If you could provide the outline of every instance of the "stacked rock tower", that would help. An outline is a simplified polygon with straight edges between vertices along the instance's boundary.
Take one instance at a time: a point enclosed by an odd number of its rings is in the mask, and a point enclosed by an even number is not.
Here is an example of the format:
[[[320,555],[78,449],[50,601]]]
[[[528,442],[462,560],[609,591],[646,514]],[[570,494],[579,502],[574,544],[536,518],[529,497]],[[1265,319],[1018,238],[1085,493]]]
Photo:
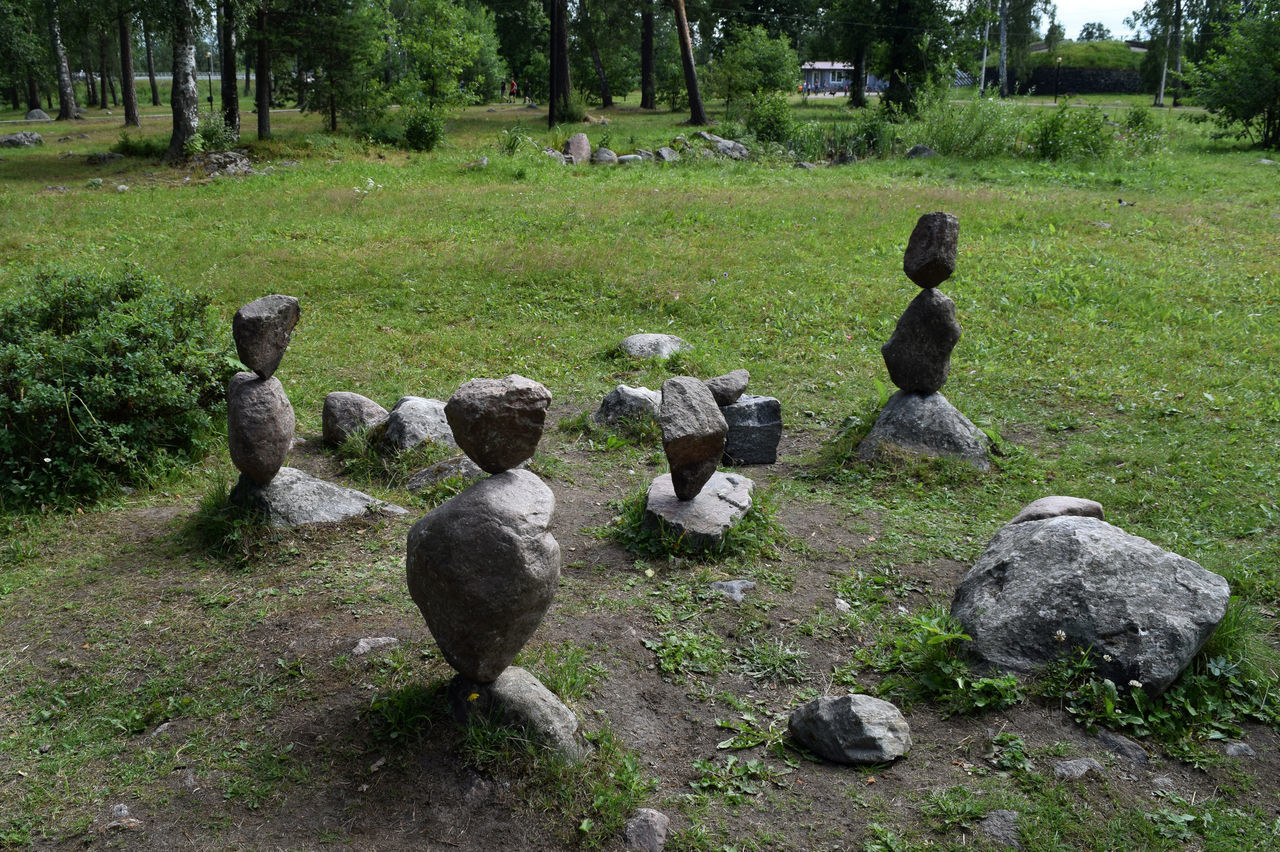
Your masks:
[[[989,442],[985,435],[947,401],[939,391],[946,383],[950,368],[950,354],[962,335],[953,300],[935,288],[954,273],[958,246],[959,222],[953,215],[934,211],[919,218],[904,254],[903,269],[907,276],[922,289],[901,316],[893,333],[881,350],[892,381],[900,390],[889,400],[873,428],[858,449],[859,458],[873,459],[885,445],[915,454],[958,457],[983,470],[990,468],[987,453]]]
[[[300,318],[300,307],[297,298],[281,295],[269,295],[244,305],[234,315],[232,327],[234,341],[240,361],[253,372],[239,372],[230,379],[227,393],[229,450],[232,461],[241,474],[241,491],[249,483],[266,487],[281,469],[292,443],[295,424],[294,411],[280,381],[274,375],[287,349],[292,331]]]
[[[515,374],[502,379],[475,379],[461,386],[446,403],[445,413],[459,447],[489,475],[421,518],[408,534],[406,564],[408,589],[447,662],[459,672],[450,689],[455,717],[461,720],[476,712],[497,712],[506,722],[526,727],[574,760],[586,755],[573,713],[527,671],[509,666],[540,623],[555,594],[560,572],[560,547],[548,530],[555,507],[554,493],[535,473],[518,467],[532,457],[540,440],[551,395],[543,385]]]
[[[667,380],[662,387],[659,421],[670,472],[656,478],[648,489],[644,523],[651,528],[665,528],[681,541],[688,550],[696,552],[715,546],[750,508],[754,483],[746,477],[718,472],[717,468],[724,455],[729,426],[715,396],[715,390],[696,377],[678,376]],[[745,386],[745,376],[735,377]]]

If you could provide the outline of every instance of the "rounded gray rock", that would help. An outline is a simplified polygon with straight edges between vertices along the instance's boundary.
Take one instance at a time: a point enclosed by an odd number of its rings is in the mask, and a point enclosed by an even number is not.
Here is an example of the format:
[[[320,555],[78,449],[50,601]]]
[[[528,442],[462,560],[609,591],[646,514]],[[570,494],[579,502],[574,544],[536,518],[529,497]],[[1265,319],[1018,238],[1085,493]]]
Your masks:
[[[902,314],[890,338],[881,349],[892,382],[902,390],[924,394],[937,392],[945,385],[949,372],[951,353],[961,336],[961,328],[956,319],[954,301],[936,289],[927,288],[917,295]]]
[[[599,165],[604,165],[617,164],[619,160],[618,155],[610,149],[601,147],[595,150],[591,155],[590,160],[592,164]]]
[[[1104,521],[1104,514],[1102,505],[1096,501],[1068,496],[1048,496],[1034,501],[1023,508],[1009,523],[1014,524],[1062,516],[1092,517]]]
[[[1112,680],[1122,691],[1135,682],[1153,696],[1163,692],[1190,662],[1224,616],[1230,593],[1227,581],[1190,560],[1096,518],[1061,516],[1003,526],[962,580],[951,603],[951,613],[972,640],[966,649],[986,665],[1016,672],[1031,672],[1074,648],[1092,648],[1098,675]]]
[[[264,379],[252,373],[241,372],[234,375],[228,385],[227,397],[229,453],[236,468],[250,480],[260,485],[268,484],[283,465],[291,446],[295,424],[294,411],[279,380],[273,377]]]
[[[952,275],[956,264],[959,225],[957,218],[944,212],[933,212],[920,217],[910,237],[904,256],[904,271],[911,280],[921,287],[926,288],[936,287]]]
[[[859,445],[857,455],[861,460],[874,461],[887,447],[915,455],[958,458],[983,471],[989,470],[990,462],[987,454],[990,442],[986,435],[953,406],[939,393],[924,395],[900,391],[891,397],[870,432]]]
[[[43,137],[38,133],[31,131],[22,131],[17,133],[0,136],[0,147],[33,147],[43,144]]]
[[[517,467],[534,455],[543,431],[547,409],[551,401],[551,393],[538,382],[514,374],[501,379],[474,379],[460,386],[445,405],[445,414],[456,443],[480,468],[490,473],[497,473]]]
[[[625,338],[620,344],[620,350],[630,357],[643,359],[652,358],[666,359],[679,352],[692,349],[692,345],[678,337],[666,334],[640,333]]]
[[[590,755],[592,749],[582,734],[579,719],[564,703],[532,674],[519,666],[506,667],[493,682],[476,682],[462,675],[456,676],[449,685],[449,697],[453,715],[457,721],[464,722],[470,717],[497,718],[502,724],[525,731],[535,740],[562,755],[571,762],[580,763]]]
[[[897,707],[887,701],[867,695],[822,696],[796,708],[789,717],[789,729],[796,740],[825,759],[844,764],[875,764],[889,762],[905,755],[911,747],[909,726]]]
[[[620,384],[603,399],[593,418],[597,424],[609,425],[628,420],[633,421],[658,420],[662,395],[657,391],[642,387],[635,388]]]
[[[399,506],[376,499],[362,492],[319,479],[295,468],[281,467],[265,486],[242,476],[230,495],[231,502],[249,508],[262,517],[269,526],[291,528],[315,524],[335,523],[361,517],[406,515],[409,511]]]
[[[38,108],[28,111],[23,120],[30,121],[52,121],[52,118],[43,110]]]
[[[624,828],[624,847],[631,852],[662,852],[665,846],[670,823],[670,818],[660,811],[649,808],[639,808],[628,820]]]
[[[398,453],[407,451],[425,441],[430,441],[449,447],[456,447],[457,443],[447,420],[444,402],[438,399],[406,396],[398,400],[388,415],[385,432],[379,444],[379,450],[386,453]]]
[[[744,393],[749,382],[750,374],[746,369],[737,369],[726,374],[706,380],[706,384],[718,406],[722,407],[730,405],[737,401]]]
[[[563,149],[563,154],[569,164],[579,164],[591,161],[592,151],[589,139],[585,133],[577,133],[570,137],[566,142]]]
[[[446,660],[463,675],[479,683],[493,682],[511,662],[536,629],[554,597],[560,570],[560,547],[548,531],[555,504],[553,493],[535,474],[524,470],[511,470],[480,480],[415,523],[408,536],[406,564],[408,588]]]
[[[667,380],[663,385],[660,415],[664,451],[669,463],[674,492],[680,500],[689,500],[695,497],[714,473],[723,454],[728,424],[704,382],[692,377],[678,376]]]
[[[276,294],[263,297],[241,307],[233,317],[232,330],[238,356],[242,363],[261,378],[266,379],[273,375],[283,357],[289,343],[291,334],[300,317],[299,301],[294,297]]]
[[[377,403],[357,393],[337,391],[326,395],[322,411],[322,437],[324,442],[331,446],[340,446],[351,436],[357,432],[370,429],[385,422],[388,417],[388,411]]]

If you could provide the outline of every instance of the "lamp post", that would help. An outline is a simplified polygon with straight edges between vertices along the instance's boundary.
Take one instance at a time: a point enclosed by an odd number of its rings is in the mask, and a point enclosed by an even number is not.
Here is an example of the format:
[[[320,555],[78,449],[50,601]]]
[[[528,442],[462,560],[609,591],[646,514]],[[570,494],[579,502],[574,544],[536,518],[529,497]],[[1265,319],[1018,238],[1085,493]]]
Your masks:
[[[1058,100],[1061,65],[1063,57],[1059,56],[1056,58],[1054,103],[1057,104]]]
[[[208,99],[210,110],[210,115],[213,115],[214,106],[214,102],[211,77],[213,65],[212,60],[212,55],[211,51],[206,51],[206,57],[208,66],[207,75],[208,93]]]

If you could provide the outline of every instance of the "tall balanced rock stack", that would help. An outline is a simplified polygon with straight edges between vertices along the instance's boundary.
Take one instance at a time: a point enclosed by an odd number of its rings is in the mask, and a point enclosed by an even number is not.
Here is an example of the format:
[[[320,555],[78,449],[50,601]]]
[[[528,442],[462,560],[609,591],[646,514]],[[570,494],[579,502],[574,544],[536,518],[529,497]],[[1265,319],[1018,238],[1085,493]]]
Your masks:
[[[515,468],[533,456],[541,436],[551,395],[543,385],[513,374],[503,379],[475,379],[461,386],[445,405],[445,414],[458,444],[480,468],[491,474],[427,514],[412,527],[407,540],[407,585],[446,661],[459,672],[450,689],[455,717],[461,720],[473,712],[498,713],[506,722],[526,727],[572,759],[581,759],[588,752],[577,732],[577,717],[527,671],[509,666],[540,623],[555,594],[560,568],[560,548],[548,530],[555,507],[554,495],[534,472]]]
[[[717,472],[717,467],[724,453],[728,425],[711,389],[699,379],[682,376],[669,379],[663,384],[660,417],[664,449],[671,472],[657,477],[648,490],[644,523],[651,528],[665,527],[682,540],[686,548],[695,552],[714,547],[750,508],[754,483],[745,477]]]
[[[904,257],[904,273],[923,290],[903,312],[891,337],[881,349],[891,379],[900,390],[891,397],[870,433],[859,446],[858,456],[866,460],[874,459],[882,448],[891,446],[913,454],[957,457],[983,470],[990,468],[987,453],[990,440],[939,393],[948,378],[951,352],[962,335],[952,300],[935,288],[952,275],[955,269],[959,226],[956,217],[939,211],[921,216],[911,235]]]
[[[329,483],[283,465],[294,440],[295,414],[281,383],[274,375],[290,342],[291,334],[301,315],[298,299],[283,295],[269,295],[242,306],[233,317],[232,329],[238,357],[252,372],[239,372],[232,377],[227,391],[229,455],[242,476],[230,495],[231,502],[247,506],[262,515],[270,525],[287,527],[341,521],[374,510],[404,515],[405,509],[375,499],[366,494]]]

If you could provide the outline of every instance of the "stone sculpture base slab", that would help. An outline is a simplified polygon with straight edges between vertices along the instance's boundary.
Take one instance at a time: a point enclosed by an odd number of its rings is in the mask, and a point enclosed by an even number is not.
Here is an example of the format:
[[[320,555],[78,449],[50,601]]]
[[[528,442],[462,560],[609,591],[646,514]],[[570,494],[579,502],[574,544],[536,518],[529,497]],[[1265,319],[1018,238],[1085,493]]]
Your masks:
[[[679,500],[675,494],[670,474],[661,475],[654,480],[648,491],[643,527],[656,530],[664,523],[673,536],[682,538],[685,549],[691,553],[699,553],[717,546],[729,530],[739,522],[752,505],[753,481],[738,474],[716,472],[696,497],[687,501]]]
[[[318,479],[298,469],[283,466],[268,485],[258,485],[242,475],[229,496],[231,502],[245,506],[262,514],[270,526],[288,528],[308,525],[340,522],[372,513],[387,515],[404,515],[409,513],[402,507],[379,500],[361,492]]]
[[[893,448],[915,455],[958,458],[983,471],[989,470],[990,439],[939,393],[921,394],[899,391],[891,397],[870,432],[858,447],[857,457],[872,462],[884,448]]]
[[[492,683],[478,683],[458,674],[450,683],[448,690],[449,705],[454,719],[461,724],[474,717],[489,717],[509,726],[523,729],[548,748],[559,753],[572,763],[580,763],[590,755],[592,749],[582,736],[577,716],[533,675],[520,667],[508,667]]]

